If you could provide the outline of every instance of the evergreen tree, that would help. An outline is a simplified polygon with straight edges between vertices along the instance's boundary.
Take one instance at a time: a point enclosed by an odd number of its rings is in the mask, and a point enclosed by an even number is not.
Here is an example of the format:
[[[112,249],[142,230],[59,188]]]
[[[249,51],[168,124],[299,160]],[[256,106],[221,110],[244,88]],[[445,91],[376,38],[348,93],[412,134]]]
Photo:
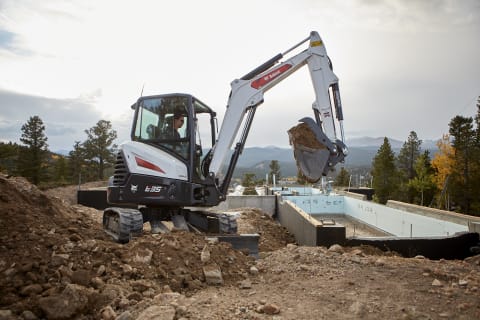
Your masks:
[[[342,186],[344,187],[349,186],[350,178],[350,173],[343,167],[342,167],[334,182],[335,186]]]
[[[430,161],[429,151],[427,150],[421,155],[416,160],[414,168],[416,173],[414,178],[409,180],[409,186],[413,188],[418,193],[420,193],[420,200],[415,202],[423,206],[425,202],[429,204],[433,197],[435,190],[434,171],[431,165],[431,159]]]
[[[22,134],[20,140],[27,147],[22,150],[19,160],[19,172],[30,181],[34,184],[38,185],[44,176],[43,168],[42,167],[45,163],[46,157],[48,153],[48,146],[47,142],[48,138],[45,134],[45,126],[39,116],[33,116],[21,127]]]
[[[275,175],[275,178],[277,182],[280,180],[281,176],[280,166],[278,161],[276,160],[272,160],[269,165],[270,170],[269,175],[269,182],[270,180],[273,184],[273,175]]]
[[[85,181],[89,181],[91,177],[84,177],[85,174],[82,169],[86,166],[85,156],[85,152],[82,145],[79,140],[74,142],[73,150],[69,152],[68,163],[69,174],[70,172],[69,178],[72,183],[81,183]]]
[[[454,157],[455,161],[454,169],[452,175],[452,188],[451,192],[455,203],[458,207],[454,208],[458,211],[469,214],[471,213],[471,209],[472,201],[477,201],[479,191],[475,189],[476,181],[474,181],[475,173],[475,168],[478,167],[478,156],[476,139],[477,133],[473,128],[473,118],[470,117],[456,116],[449,122],[449,133],[453,139],[452,144],[455,151]]]
[[[415,167],[415,163],[419,156],[421,151],[422,140],[419,140],[417,135],[415,131],[411,131],[407,140],[403,145],[399,152],[397,159],[397,165],[400,176],[400,185],[399,187],[401,192],[398,194],[399,200],[410,202],[412,202],[413,198],[416,192],[410,188],[409,181],[416,177]]]
[[[86,159],[96,168],[97,175],[97,179],[104,180],[104,169],[113,166],[115,158],[116,145],[112,143],[117,137],[116,131],[112,129],[112,126],[110,122],[105,120],[99,120],[95,126],[84,132],[88,135],[88,139],[83,143],[83,147]]]
[[[68,177],[68,167],[66,158],[62,155],[52,155],[54,162],[54,176],[53,178],[55,182],[63,185],[66,184]]]
[[[11,175],[16,174],[17,170],[17,166],[20,150],[22,147],[15,143],[10,142],[6,143],[0,142],[0,172],[4,172]]]
[[[243,187],[245,187],[243,194],[244,195],[255,195],[257,194],[255,188],[255,179],[256,177],[254,173],[245,173],[244,175],[241,183]]]
[[[374,201],[384,204],[393,196],[397,189],[398,179],[397,170],[395,164],[395,157],[388,139],[385,137],[383,142],[373,160],[372,166],[373,186],[375,190]]]

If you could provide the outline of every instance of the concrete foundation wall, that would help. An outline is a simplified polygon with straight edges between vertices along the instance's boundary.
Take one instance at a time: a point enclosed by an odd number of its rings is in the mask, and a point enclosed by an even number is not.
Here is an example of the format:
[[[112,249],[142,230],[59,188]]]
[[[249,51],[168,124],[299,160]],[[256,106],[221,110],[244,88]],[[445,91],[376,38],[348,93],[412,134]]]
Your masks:
[[[345,213],[344,202],[344,197],[339,195],[338,196],[330,195],[329,196],[325,195],[317,194],[319,195],[303,196],[283,196],[282,198],[287,200],[291,202],[296,206],[300,208],[304,211],[308,213],[312,213],[343,214]]]
[[[258,208],[264,211],[268,214],[272,216],[276,213],[276,196],[272,195],[263,196],[249,195],[244,195],[240,196],[227,196],[226,200],[217,206],[212,209],[219,210],[227,210],[246,207],[253,208]]]
[[[290,201],[285,199],[279,203],[277,216],[278,220],[288,231],[294,235],[298,244],[308,246],[330,246],[334,244],[344,244],[346,239],[346,233],[345,226],[339,225],[324,225]]]
[[[345,197],[345,213],[364,222],[398,237],[424,237],[447,236],[460,232],[468,231],[468,226],[463,224],[455,223],[423,215],[416,214],[374,203],[365,201],[361,201],[350,197]]]
[[[387,202],[387,206],[393,208],[413,213],[424,216],[451,222],[453,223],[467,226],[471,223],[480,223],[480,217],[471,216],[453,212],[420,206],[396,201],[390,200]]]
[[[288,200],[279,202],[277,218],[281,225],[287,228],[288,231],[294,235],[296,240],[300,245],[313,246],[317,246],[317,226],[321,226],[319,222],[312,217],[311,217],[300,208]]]

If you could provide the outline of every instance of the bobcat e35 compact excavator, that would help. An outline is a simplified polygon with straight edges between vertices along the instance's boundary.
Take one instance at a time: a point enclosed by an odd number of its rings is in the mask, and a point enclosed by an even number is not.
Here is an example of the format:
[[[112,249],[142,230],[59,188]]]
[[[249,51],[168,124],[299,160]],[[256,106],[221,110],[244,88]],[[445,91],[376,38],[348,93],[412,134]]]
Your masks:
[[[131,107],[135,110],[130,140],[120,146],[115,165],[114,175],[110,178],[107,194],[109,204],[121,206],[105,209],[103,219],[104,230],[119,242],[128,242],[131,236],[141,232],[145,222],[150,222],[153,233],[168,231],[162,221],[171,220],[177,228],[187,229],[192,226],[208,231],[212,225],[216,226],[215,231],[227,233],[235,229],[235,222],[227,217],[189,209],[185,207],[213,207],[225,200],[234,169],[245,144],[257,108],[264,100],[264,93],[304,66],[308,66],[315,94],[315,100],[312,105],[314,118],[303,118],[298,121],[306,124],[322,147],[315,149],[294,146],[294,154],[299,168],[310,181],[317,181],[331,170],[338,162],[342,162],[348,151],[344,143],[343,117],[338,82],[324,45],[318,33],[314,31],[305,39],[283,53],[277,55],[239,79],[235,79],[232,83],[226,112],[218,136],[216,113],[207,105],[192,95],[175,93],[141,97]],[[308,48],[280,63],[284,56],[308,41]],[[336,122],[340,127],[340,138],[337,138]],[[244,131],[236,136],[242,123]],[[125,208],[129,205],[135,209]]]

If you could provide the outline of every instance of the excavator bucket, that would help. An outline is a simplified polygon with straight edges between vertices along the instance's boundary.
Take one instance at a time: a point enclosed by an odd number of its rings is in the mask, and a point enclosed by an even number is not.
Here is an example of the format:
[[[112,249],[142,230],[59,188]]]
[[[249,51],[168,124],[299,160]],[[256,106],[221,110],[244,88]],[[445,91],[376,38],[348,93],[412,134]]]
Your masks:
[[[294,156],[296,160],[297,167],[306,180],[312,183],[317,182],[321,177],[326,175],[330,169],[329,161],[331,157],[331,150],[336,150],[333,144],[323,132],[313,119],[309,118],[304,118],[300,120],[301,123],[292,128],[288,131],[290,142],[294,150]]]

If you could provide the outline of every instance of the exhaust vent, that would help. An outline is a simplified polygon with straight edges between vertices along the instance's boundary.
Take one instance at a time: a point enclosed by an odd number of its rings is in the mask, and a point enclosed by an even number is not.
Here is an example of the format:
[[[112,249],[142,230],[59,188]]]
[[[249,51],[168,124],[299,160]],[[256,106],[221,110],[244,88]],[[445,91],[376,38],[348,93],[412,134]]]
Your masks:
[[[114,167],[113,184],[113,185],[118,186],[124,185],[129,173],[128,170],[122,151],[119,151],[117,155]]]

